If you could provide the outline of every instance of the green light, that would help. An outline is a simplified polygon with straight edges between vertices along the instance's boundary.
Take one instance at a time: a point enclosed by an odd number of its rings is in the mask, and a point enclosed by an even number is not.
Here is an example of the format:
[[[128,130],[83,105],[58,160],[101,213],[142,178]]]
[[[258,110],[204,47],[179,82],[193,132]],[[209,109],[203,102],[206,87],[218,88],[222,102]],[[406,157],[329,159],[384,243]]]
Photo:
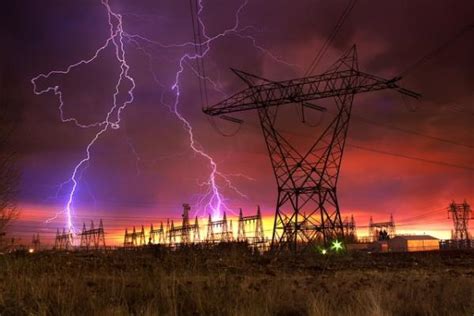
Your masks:
[[[322,249],[321,252],[324,256],[327,252],[327,250],[326,249]]]
[[[335,240],[332,242],[331,249],[337,252],[343,249],[343,245],[341,241]]]

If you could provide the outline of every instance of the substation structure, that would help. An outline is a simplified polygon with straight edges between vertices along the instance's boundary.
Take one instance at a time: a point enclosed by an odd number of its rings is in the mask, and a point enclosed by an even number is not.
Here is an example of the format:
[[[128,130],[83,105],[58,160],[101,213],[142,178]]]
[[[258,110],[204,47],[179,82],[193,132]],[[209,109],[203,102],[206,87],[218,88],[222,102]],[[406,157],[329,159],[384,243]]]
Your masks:
[[[220,220],[213,220],[210,216],[207,223],[202,228],[207,231],[205,238],[201,238],[202,231],[197,216],[192,224],[189,217],[190,209],[189,204],[183,204],[182,226],[175,226],[174,221],[168,219],[165,227],[162,221],[157,229],[152,223],[147,234],[143,225],[139,231],[134,226],[132,230],[125,229],[123,247],[127,249],[138,249],[142,247],[157,245],[171,249],[176,249],[184,246],[195,245],[202,247],[212,247],[217,244],[228,243],[244,243],[252,249],[262,252],[268,250],[269,240],[265,238],[260,207],[258,206],[255,215],[244,216],[242,209],[240,209],[238,219],[237,237],[234,237],[232,221],[228,219],[225,212]],[[408,243],[437,240],[439,244],[439,250],[461,249],[474,249],[474,240],[469,230],[469,220],[474,219],[470,205],[465,201],[459,204],[453,201],[447,208],[449,216],[453,219],[452,239],[446,240],[439,240],[433,237],[425,235],[396,235],[396,227],[393,215],[386,222],[376,222],[370,217],[368,228],[368,237],[357,238],[356,225],[353,215],[345,217],[342,224],[345,241],[351,244],[367,245],[372,244],[370,250],[381,251],[388,251],[393,240],[399,239],[408,240]],[[88,230],[84,222],[82,232],[75,234],[71,231],[67,231],[63,228],[62,233],[57,229],[54,247],[55,250],[96,250],[105,249],[105,234],[102,219],[96,229],[92,220]],[[34,234],[32,240],[32,247],[28,250],[32,252],[41,251],[40,234]],[[80,247],[74,247],[74,237],[80,237]],[[373,249],[374,245],[381,248]],[[367,248],[356,247],[362,250]]]
[[[391,214],[389,221],[383,222],[374,222],[372,216],[370,217],[368,231],[368,237],[372,242],[392,239],[396,234],[396,229],[395,222],[393,218],[393,214]]]
[[[217,220],[213,221],[210,214],[208,219],[207,230],[206,242],[208,243],[225,242],[229,242],[233,241],[233,232],[232,221],[228,222],[227,217],[225,211],[222,220]]]
[[[82,232],[78,233],[76,237],[80,237],[80,243],[79,248],[85,250],[97,250],[106,248],[105,239],[105,233],[102,219],[100,219],[98,228],[93,227],[95,222],[91,221],[90,229],[87,229],[84,222]],[[56,234],[54,248],[52,249],[59,250],[70,250],[74,248],[74,233],[70,230],[66,231],[64,227],[61,234],[58,227]],[[38,248],[39,246],[39,235],[37,235]],[[33,239],[33,245],[35,245],[35,239]]]
[[[238,242],[245,243],[253,249],[265,250],[268,242],[264,237],[263,224],[260,207],[257,208],[256,215],[244,216],[240,208],[238,223],[237,240],[234,236],[232,220],[228,219],[225,211],[222,219],[217,220],[213,220],[209,214],[208,223],[203,228],[207,230],[205,239],[201,239],[201,228],[197,216],[191,224],[189,213],[190,213],[190,208],[189,204],[183,204],[182,222],[180,226],[175,226],[173,220],[167,220],[166,228],[161,221],[159,228],[157,230],[151,223],[147,240],[144,225],[141,226],[141,230],[136,230],[135,225],[131,231],[125,230],[123,247],[129,249],[134,249],[149,245],[159,245],[171,248],[177,248],[192,245],[212,246],[218,244],[225,243]]]
[[[242,242],[247,242],[256,246],[261,249],[265,248],[267,242],[264,236],[263,224],[262,220],[260,207],[258,206],[256,215],[248,216],[244,216],[241,208],[239,212],[238,230],[237,241]],[[248,237],[246,233],[246,226],[254,227],[254,237]]]
[[[340,213],[340,207],[337,196],[337,183],[349,125],[353,101],[356,94],[388,89],[395,90],[402,94],[419,99],[419,94],[400,87],[397,83],[402,77],[386,79],[359,71],[356,49],[354,46],[324,73],[307,77],[276,82],[238,70],[232,69],[235,74],[247,84],[247,88],[218,103],[202,110],[207,114],[234,121],[239,120],[226,115],[251,110],[257,111],[276,180],[278,190],[272,239],[272,248],[278,250],[285,249],[298,250],[315,243],[329,243],[332,239],[343,238],[344,228]],[[318,111],[326,111],[326,108],[309,102],[310,101],[333,98],[338,112],[307,152],[299,152],[276,128],[276,120],[279,106],[288,104]]]
[[[41,243],[39,233],[35,234],[34,234],[32,238],[32,247],[31,249],[36,252],[40,250],[41,248]]]
[[[198,220],[197,215],[195,219],[194,224],[190,224],[189,218],[189,214],[190,208],[189,204],[183,204],[182,225],[175,227],[172,219],[171,226],[168,230],[168,241],[169,245],[174,246],[179,242],[183,244],[197,243],[200,242],[200,234]]]
[[[474,219],[472,210],[469,204],[465,201],[462,203],[457,203],[454,201],[448,206],[448,218],[451,217],[453,221],[453,229],[451,232],[451,240],[447,240],[442,242],[441,247],[445,249],[470,249],[474,248],[474,240],[472,236],[469,231],[469,220]]]
[[[105,240],[105,235],[102,218],[100,219],[98,228],[94,228],[94,223],[95,222],[91,221],[90,229],[86,229],[85,223],[83,223],[83,229],[80,234],[80,247],[87,250],[92,249],[98,249],[106,247]]]
[[[347,243],[354,243],[358,241],[357,234],[356,225],[355,220],[353,215],[351,215],[351,217],[346,216],[343,221],[343,226],[344,238]]]
[[[59,228],[58,228],[56,234],[54,248],[52,249],[59,250],[67,250],[72,249],[74,240],[73,234],[71,230],[67,231],[64,227],[61,234]]]

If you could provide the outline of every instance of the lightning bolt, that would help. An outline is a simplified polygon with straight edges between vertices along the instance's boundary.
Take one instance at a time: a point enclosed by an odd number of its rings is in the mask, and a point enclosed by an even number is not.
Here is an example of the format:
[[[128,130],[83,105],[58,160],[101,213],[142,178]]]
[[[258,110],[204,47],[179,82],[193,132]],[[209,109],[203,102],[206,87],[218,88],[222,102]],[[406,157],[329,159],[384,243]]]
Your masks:
[[[201,79],[209,81],[214,90],[225,96],[225,92],[220,89],[220,85],[213,80],[208,76],[204,76],[191,66],[191,61],[204,58],[210,50],[213,42],[221,38],[232,35],[243,39],[250,40],[253,46],[259,51],[267,55],[276,62],[284,64],[290,67],[300,67],[294,64],[288,63],[273,54],[258,44],[255,38],[249,35],[244,33],[249,30],[256,29],[252,26],[240,27],[240,14],[248,4],[248,0],[244,1],[235,12],[235,17],[233,26],[213,36],[208,36],[205,24],[200,15],[204,9],[202,0],[199,0],[198,4],[197,19],[199,27],[204,39],[202,43],[187,42],[176,44],[165,44],[137,34],[125,34],[129,41],[134,43],[149,59],[149,68],[157,85],[164,88],[164,85],[158,80],[151,63],[152,57],[145,47],[140,44],[140,41],[163,48],[190,48],[195,49],[196,53],[185,53],[179,58],[178,67],[171,90],[174,94],[174,102],[168,105],[164,100],[164,92],[161,101],[175,116],[182,124],[187,134],[190,147],[195,154],[204,158],[208,163],[210,167],[210,173],[206,181],[198,184],[202,187],[207,187],[206,191],[198,200],[197,204],[199,209],[203,205],[202,209],[204,214],[210,213],[213,218],[221,218],[224,210],[229,212],[234,213],[225,203],[226,200],[218,183],[217,179],[220,178],[225,185],[240,196],[245,198],[248,197],[232,184],[229,176],[219,171],[216,162],[210,154],[206,152],[196,139],[193,132],[193,128],[190,122],[184,117],[180,111],[180,100],[181,92],[180,79],[187,65],[193,73]],[[197,47],[201,48],[201,53],[198,53]],[[243,177],[249,180],[255,180],[248,177]]]
[[[150,70],[157,85],[165,90],[169,89],[175,98],[171,104],[164,102],[164,90],[161,101],[181,123],[187,134],[190,148],[195,154],[203,158],[209,163],[210,173],[205,182],[200,184],[208,188],[198,201],[198,205],[203,205],[203,214],[210,213],[215,218],[220,218],[224,210],[232,212],[226,205],[219,182],[243,197],[247,197],[233,185],[230,176],[219,171],[217,163],[213,158],[199,143],[195,137],[192,125],[181,113],[181,78],[187,65],[195,75],[210,83],[214,90],[224,95],[220,85],[208,76],[204,76],[191,66],[191,62],[205,57],[211,49],[211,43],[226,36],[235,36],[251,42],[255,49],[268,56],[276,62],[292,67],[298,67],[294,64],[288,63],[257,44],[255,38],[245,32],[256,29],[252,26],[240,27],[240,14],[248,4],[248,0],[244,1],[235,12],[235,20],[233,26],[213,36],[208,36],[205,24],[201,17],[204,7],[201,0],[198,1],[197,20],[204,39],[202,43],[187,42],[175,44],[164,44],[138,34],[130,34],[123,30],[122,14],[115,13],[110,6],[108,0],[100,0],[106,11],[109,30],[109,34],[103,45],[97,49],[90,58],[81,60],[68,66],[63,70],[54,70],[44,74],[40,74],[32,79],[33,90],[36,95],[41,95],[52,92],[58,100],[58,106],[61,122],[66,123],[72,123],[79,128],[84,129],[97,128],[96,133],[90,140],[85,149],[83,158],[76,163],[68,180],[60,185],[61,190],[67,184],[71,184],[65,208],[54,217],[64,213],[67,219],[67,227],[74,232],[73,220],[75,195],[82,175],[90,162],[92,149],[104,134],[120,128],[121,114],[134,100],[135,81],[129,73],[130,67],[126,58],[125,43],[132,43],[148,57]],[[59,85],[49,86],[43,89],[38,88],[38,81],[47,79],[55,75],[68,75],[74,69],[94,62],[103,51],[110,47],[113,49],[115,57],[120,66],[120,74],[116,82],[112,105],[103,121],[88,123],[84,123],[73,117],[68,117],[65,112],[64,107],[63,93]],[[153,69],[151,61],[153,57],[141,43],[156,45],[162,48],[173,48],[194,49],[196,53],[184,53],[178,58],[177,69],[172,85],[168,87],[161,83]],[[124,93],[128,96],[120,103],[119,98]],[[138,157],[134,147],[129,143],[133,153]],[[254,180],[241,175],[236,175],[250,180]],[[197,52],[197,47],[202,49]]]
[[[91,158],[91,150],[101,137],[107,132],[120,128],[121,115],[125,108],[134,101],[134,97],[133,92],[135,88],[135,82],[129,73],[130,67],[126,59],[126,54],[124,44],[124,34],[122,20],[122,16],[114,12],[111,8],[108,0],[101,0],[101,3],[105,8],[107,12],[107,20],[109,28],[109,35],[104,44],[96,50],[94,54],[88,59],[83,59],[76,63],[70,65],[64,70],[53,70],[46,74],[40,74],[32,79],[33,90],[36,95],[40,95],[52,92],[58,98],[60,117],[62,122],[67,123],[72,122],[78,127],[83,129],[96,127],[98,130],[86,146],[84,156],[75,166],[70,177],[62,186],[66,183],[72,184],[64,210],[59,213],[65,213],[67,221],[67,226],[70,231],[74,232],[73,216],[74,212],[74,200],[81,174],[88,164]],[[89,64],[96,60],[101,53],[108,47],[112,47],[116,58],[120,66],[120,73],[115,86],[112,104],[103,121],[86,124],[79,122],[79,120],[73,117],[66,117],[64,110],[64,105],[63,94],[59,85],[49,86],[44,89],[38,89],[37,81],[41,79],[47,79],[54,75],[67,75],[74,69],[83,65]],[[118,100],[119,96],[124,89],[127,96],[122,103]],[[122,86],[129,84],[127,88]]]

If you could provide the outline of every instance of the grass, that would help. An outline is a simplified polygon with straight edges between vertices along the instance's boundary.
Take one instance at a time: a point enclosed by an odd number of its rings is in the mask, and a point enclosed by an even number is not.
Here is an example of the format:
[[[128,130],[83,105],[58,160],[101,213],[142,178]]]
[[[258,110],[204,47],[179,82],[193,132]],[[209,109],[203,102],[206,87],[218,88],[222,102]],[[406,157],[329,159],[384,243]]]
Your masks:
[[[337,256],[323,256],[315,254],[307,254],[301,258],[286,256],[277,258],[252,254],[249,250],[238,247],[225,248],[221,249],[186,249],[174,252],[168,252],[158,248],[139,251],[113,251],[106,253],[92,253],[82,252],[60,253],[48,252],[0,256],[0,315],[230,315],[472,315],[474,311],[474,252],[454,252],[403,254],[348,254]]]

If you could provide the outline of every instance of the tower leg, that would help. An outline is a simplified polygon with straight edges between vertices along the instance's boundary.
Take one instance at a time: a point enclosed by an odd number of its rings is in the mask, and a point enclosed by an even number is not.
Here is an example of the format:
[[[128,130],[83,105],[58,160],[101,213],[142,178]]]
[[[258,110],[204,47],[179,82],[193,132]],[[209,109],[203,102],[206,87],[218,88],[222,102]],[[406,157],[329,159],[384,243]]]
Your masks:
[[[278,192],[272,241],[272,248],[296,250],[317,243],[327,244],[330,240],[343,237],[343,226],[336,189],[342,156],[346,139],[353,97],[349,96],[336,97],[336,104],[339,111],[337,115],[305,155],[300,154],[274,127],[274,122],[276,107],[263,107],[258,110],[262,129],[264,135],[278,188]]]

